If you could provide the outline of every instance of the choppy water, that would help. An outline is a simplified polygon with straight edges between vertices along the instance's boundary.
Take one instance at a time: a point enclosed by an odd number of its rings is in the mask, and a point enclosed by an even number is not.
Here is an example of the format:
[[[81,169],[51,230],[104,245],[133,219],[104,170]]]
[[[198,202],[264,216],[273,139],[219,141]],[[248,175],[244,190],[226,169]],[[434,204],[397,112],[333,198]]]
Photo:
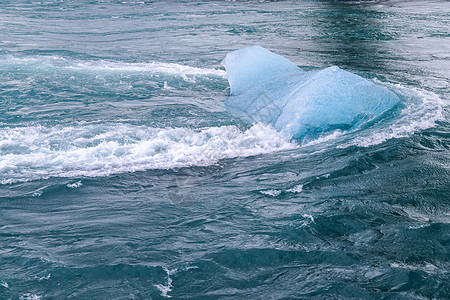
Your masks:
[[[450,129],[448,104],[450,99],[450,3],[446,1],[281,1],[277,2],[237,1],[186,2],[112,1],[1,1],[0,14],[0,299],[157,299],[161,298],[304,299],[446,299],[450,298]],[[256,43],[288,58],[306,70],[335,65],[386,86],[401,96],[402,103],[387,116],[353,132],[338,132],[310,141],[290,141],[264,124],[247,124],[226,112],[223,102],[230,90],[221,62],[227,53]]]

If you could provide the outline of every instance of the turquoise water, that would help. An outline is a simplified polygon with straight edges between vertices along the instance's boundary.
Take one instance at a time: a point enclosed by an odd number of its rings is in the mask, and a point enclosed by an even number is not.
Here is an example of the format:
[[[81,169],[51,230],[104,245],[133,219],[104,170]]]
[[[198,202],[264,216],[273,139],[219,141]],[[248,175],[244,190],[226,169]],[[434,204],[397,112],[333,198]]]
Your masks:
[[[0,8],[0,299],[248,299],[450,299],[450,129],[448,104],[450,99],[450,3],[446,1],[283,1],[271,2],[249,1],[165,1],[2,1]],[[337,66],[391,89],[399,96],[402,102],[387,114],[355,130],[335,130],[308,140],[291,140],[263,123],[250,124],[229,113],[223,103],[230,92],[226,73],[221,63],[228,52],[258,44],[289,59],[305,71]]]

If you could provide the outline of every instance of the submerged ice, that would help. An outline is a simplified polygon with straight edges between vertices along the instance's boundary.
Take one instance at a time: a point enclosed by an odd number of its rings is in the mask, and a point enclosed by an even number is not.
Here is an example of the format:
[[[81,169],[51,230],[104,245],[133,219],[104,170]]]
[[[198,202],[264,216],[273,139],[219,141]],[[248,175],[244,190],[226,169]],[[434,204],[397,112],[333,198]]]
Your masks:
[[[341,69],[335,66],[315,71],[304,71],[282,56],[275,54],[260,46],[253,46],[228,53],[224,61],[231,90],[230,96],[224,101],[228,110],[251,122],[264,122],[270,124],[277,130],[290,137],[300,139],[317,136],[325,132],[337,130],[349,130],[357,128],[368,121],[372,120],[392,108],[399,100],[396,94],[385,88],[359,76]]]

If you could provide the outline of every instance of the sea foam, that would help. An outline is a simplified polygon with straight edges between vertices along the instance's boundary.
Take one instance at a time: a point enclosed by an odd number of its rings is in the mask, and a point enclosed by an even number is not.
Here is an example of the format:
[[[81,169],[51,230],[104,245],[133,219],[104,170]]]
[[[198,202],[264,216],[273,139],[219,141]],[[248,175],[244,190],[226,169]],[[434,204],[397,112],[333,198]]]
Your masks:
[[[94,72],[98,73],[107,72],[135,72],[151,74],[166,74],[176,76],[210,76],[226,78],[226,74],[225,70],[214,68],[203,68],[195,67],[174,63],[159,62],[155,61],[130,63],[126,62],[117,62],[105,60],[83,60],[69,59],[59,56],[44,56],[16,57],[10,55],[0,58],[0,65],[6,69],[12,67],[22,69],[28,69],[33,68],[41,70],[47,70],[58,69],[59,71]]]
[[[142,171],[150,169],[166,169],[180,167],[215,165],[220,159],[251,156],[296,148],[295,144],[290,142],[269,126],[257,124],[246,130],[242,130],[235,126],[208,127],[201,129],[177,128],[155,128],[125,124],[86,124],[72,127],[56,126],[52,127],[32,126],[0,129],[0,183],[4,184],[55,177],[78,177],[83,176],[94,177],[127,172]]]

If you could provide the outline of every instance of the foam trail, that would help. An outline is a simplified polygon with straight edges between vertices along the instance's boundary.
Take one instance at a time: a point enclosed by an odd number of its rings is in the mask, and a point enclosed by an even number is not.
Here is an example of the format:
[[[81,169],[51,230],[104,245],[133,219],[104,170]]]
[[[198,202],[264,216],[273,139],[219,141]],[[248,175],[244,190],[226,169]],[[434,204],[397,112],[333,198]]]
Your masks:
[[[176,76],[210,76],[226,78],[226,73],[224,70],[211,68],[200,68],[183,65],[175,63],[150,62],[142,63],[133,63],[117,62],[102,60],[94,60],[88,61],[72,60],[57,56],[45,56],[23,57],[6,56],[0,60],[0,66],[9,67],[35,68],[42,69],[48,69],[57,68],[63,70],[69,70],[81,72],[144,72],[152,74],[166,74]]]
[[[153,128],[123,124],[94,124],[70,127],[56,126],[52,127],[36,126],[0,129],[0,183],[4,184],[56,177],[78,177],[83,176],[94,177],[127,172],[141,171],[151,169],[165,169],[181,167],[213,165],[222,159],[251,156],[296,148],[295,144],[291,143],[269,126],[257,124],[244,131],[235,126],[210,127],[196,130],[185,128]]]
[[[175,75],[186,75],[209,76],[226,77],[226,71],[219,69],[211,69],[192,67],[174,63],[163,63],[159,62],[141,63],[119,63],[104,61],[97,62],[80,62],[67,68],[81,70],[104,71],[120,71],[143,72],[148,72]]]

